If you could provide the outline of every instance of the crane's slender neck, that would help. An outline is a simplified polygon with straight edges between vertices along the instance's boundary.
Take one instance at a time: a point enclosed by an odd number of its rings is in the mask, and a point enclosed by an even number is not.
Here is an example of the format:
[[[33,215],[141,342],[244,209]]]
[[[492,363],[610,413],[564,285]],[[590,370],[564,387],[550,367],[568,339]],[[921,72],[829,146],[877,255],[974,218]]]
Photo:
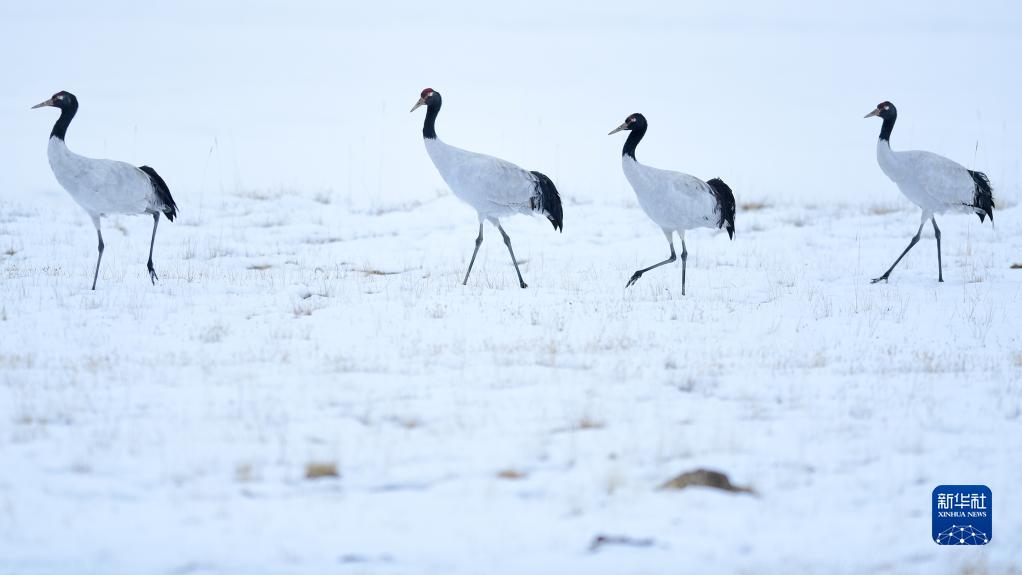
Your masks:
[[[435,122],[440,110],[442,104],[438,96],[427,105],[427,111],[424,122],[422,132],[424,138],[429,139],[436,139],[437,135],[435,129]]]
[[[622,150],[622,154],[625,156],[630,156],[634,161],[636,158],[636,148],[646,132],[647,126],[645,125],[639,125],[631,130]]]
[[[894,125],[896,121],[896,117],[892,117],[884,118],[881,130],[879,137],[880,139],[888,142],[889,145],[890,141],[890,138]]]
[[[67,129],[70,123],[77,111],[77,105],[71,105],[69,106],[61,107],[61,115],[55,123],[50,136],[51,138],[56,137],[63,141],[65,138]]]

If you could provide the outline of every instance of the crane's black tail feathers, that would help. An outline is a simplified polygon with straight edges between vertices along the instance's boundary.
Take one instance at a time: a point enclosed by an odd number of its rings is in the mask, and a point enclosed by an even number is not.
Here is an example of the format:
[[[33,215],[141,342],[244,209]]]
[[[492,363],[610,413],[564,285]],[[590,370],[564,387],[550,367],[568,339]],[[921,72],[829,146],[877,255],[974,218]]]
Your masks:
[[[713,194],[717,201],[719,217],[718,228],[725,228],[729,235],[729,238],[733,240],[735,228],[734,219],[735,221],[736,202],[732,191],[728,185],[718,178],[714,178],[707,182]]]
[[[985,217],[989,217],[992,224],[994,219],[993,214],[994,203],[991,184],[986,174],[981,172],[969,170],[969,173],[973,180],[975,185],[974,200],[971,207],[975,208],[977,214],[982,223]]]
[[[537,171],[530,172],[536,178],[534,195],[530,199],[530,207],[535,211],[541,213],[550,220],[555,230],[563,231],[563,216],[561,199],[557,190],[553,182],[545,175]]]
[[[175,202],[166,183],[158,173],[152,168],[148,166],[140,166],[140,170],[144,172],[149,178],[152,184],[157,197],[162,204],[162,211],[169,221],[173,221],[177,214],[177,207]]]

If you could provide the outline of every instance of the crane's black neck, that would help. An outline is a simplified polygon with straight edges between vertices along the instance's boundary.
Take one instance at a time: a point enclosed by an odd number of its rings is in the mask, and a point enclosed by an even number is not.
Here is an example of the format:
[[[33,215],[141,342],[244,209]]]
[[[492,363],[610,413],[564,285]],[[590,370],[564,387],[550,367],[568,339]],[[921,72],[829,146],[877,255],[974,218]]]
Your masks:
[[[429,139],[436,139],[437,135],[435,129],[435,122],[442,105],[442,101],[439,94],[434,92],[427,101],[427,111],[424,122],[422,132],[424,138]]]
[[[625,156],[630,156],[634,161],[636,158],[636,148],[646,133],[647,125],[641,122],[637,122],[638,125],[631,129],[628,137],[623,147],[622,154]]]
[[[71,121],[75,115],[78,108],[76,103],[69,103],[60,107],[61,111],[61,115],[60,116],[54,125],[50,136],[51,138],[56,137],[63,141],[65,138],[67,129]]]
[[[890,138],[894,125],[896,121],[896,116],[889,116],[883,118],[883,122],[879,138],[882,140],[886,141],[890,144]]]

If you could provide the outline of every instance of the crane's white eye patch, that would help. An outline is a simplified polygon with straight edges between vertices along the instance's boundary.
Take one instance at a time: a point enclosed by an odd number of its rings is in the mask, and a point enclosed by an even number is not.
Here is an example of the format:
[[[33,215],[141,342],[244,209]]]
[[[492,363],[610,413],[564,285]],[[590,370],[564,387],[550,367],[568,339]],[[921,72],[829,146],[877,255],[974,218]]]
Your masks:
[[[890,106],[885,105],[883,108],[885,111],[890,109]]]

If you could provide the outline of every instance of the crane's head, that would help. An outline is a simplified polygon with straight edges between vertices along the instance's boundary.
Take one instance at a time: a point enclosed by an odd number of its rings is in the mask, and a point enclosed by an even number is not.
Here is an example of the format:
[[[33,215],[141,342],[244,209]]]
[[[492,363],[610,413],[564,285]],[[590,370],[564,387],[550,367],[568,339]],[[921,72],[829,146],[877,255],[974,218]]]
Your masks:
[[[645,129],[647,125],[645,117],[640,113],[635,113],[626,118],[625,122],[607,134],[610,135],[623,130]]]
[[[863,117],[866,118],[878,116],[886,120],[892,120],[897,118],[897,111],[894,105],[890,101],[885,101],[876,106],[875,110]]]
[[[47,106],[59,108],[63,110],[67,109],[76,110],[78,106],[77,98],[72,94],[66,91],[60,91],[52,96],[51,98],[32,107],[34,109]]]
[[[441,97],[439,93],[430,88],[425,88],[420,94],[420,98],[410,111],[413,112],[419,107],[425,105],[429,106],[435,103],[440,103]]]

